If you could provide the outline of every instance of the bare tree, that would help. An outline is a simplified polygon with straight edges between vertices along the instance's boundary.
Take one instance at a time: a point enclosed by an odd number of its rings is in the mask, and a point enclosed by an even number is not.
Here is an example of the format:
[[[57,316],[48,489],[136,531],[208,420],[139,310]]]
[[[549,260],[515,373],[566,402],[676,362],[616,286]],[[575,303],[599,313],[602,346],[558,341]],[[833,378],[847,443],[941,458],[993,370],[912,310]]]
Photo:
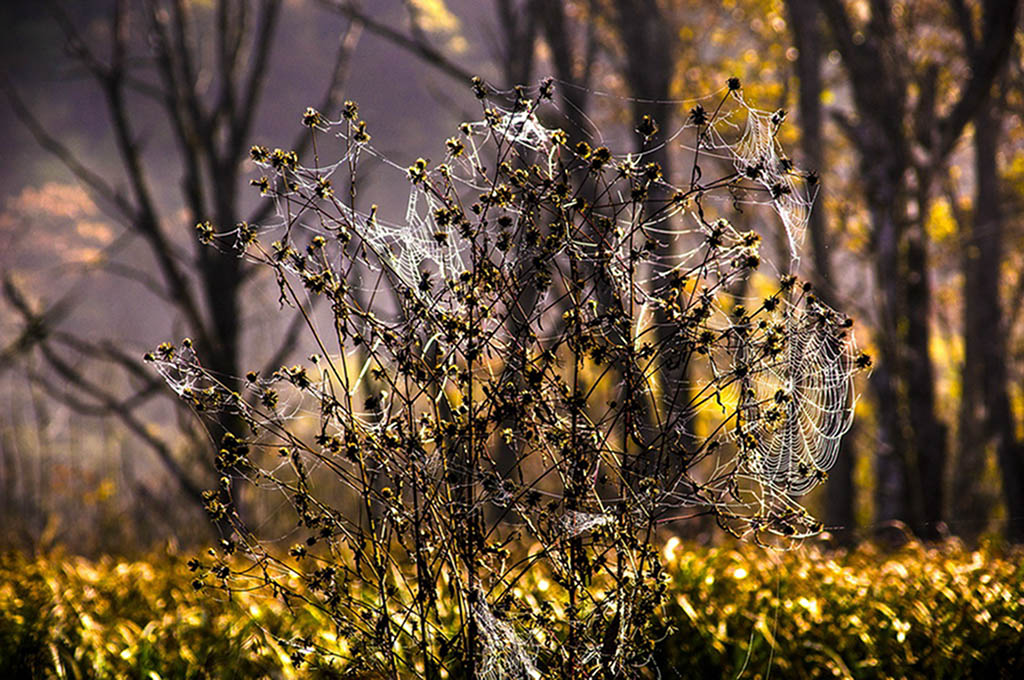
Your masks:
[[[42,147],[59,158],[105,210],[116,218],[127,234],[143,241],[152,259],[152,267],[118,263],[107,270],[143,283],[182,323],[210,364],[229,386],[239,373],[244,323],[243,295],[254,279],[252,270],[234,253],[186,243],[191,226],[161,207],[154,170],[145,159],[138,129],[141,112],[156,110],[173,135],[180,175],[180,203],[193,221],[208,220],[221,228],[240,227],[267,217],[266,206],[246,218],[240,193],[243,183],[243,164],[267,86],[268,71],[281,22],[282,0],[219,0],[207,8],[180,0],[117,0],[110,8],[104,45],[84,34],[68,8],[56,3],[52,13],[65,37],[71,58],[89,75],[103,99],[126,188],[74,152],[31,111],[9,78],[3,83],[13,109]],[[34,308],[9,279],[4,293],[32,332],[27,338],[69,389],[58,391],[68,404],[85,413],[116,417],[152,449],[189,498],[202,503],[202,489],[210,480],[212,465],[198,478],[177,458],[173,445],[150,430],[138,410],[157,392],[152,375],[141,366],[141,357],[128,356],[116,341],[89,342],[71,333],[54,331],[45,312]],[[319,105],[322,110],[337,109],[362,24],[352,20],[340,34]],[[137,393],[126,397],[90,377],[90,362],[110,362],[142,385]],[[299,310],[272,362],[286,359],[305,311]],[[240,425],[232,416],[223,414],[209,423],[216,430],[234,432]],[[308,135],[297,139],[294,148],[301,152],[309,141]]]
[[[966,55],[971,73],[953,102],[941,113],[937,64],[909,65],[889,1],[874,0],[866,26],[859,26],[840,0],[826,0],[821,5],[851,83],[858,119],[837,118],[859,152],[861,177],[871,218],[875,275],[880,297],[879,340],[881,364],[872,381],[880,408],[880,428],[884,441],[880,444],[879,488],[888,491],[878,498],[879,519],[909,519],[923,535],[935,535],[945,511],[944,476],[948,459],[947,426],[937,414],[934,365],[929,353],[931,298],[928,246],[925,227],[936,168],[943,165],[968,122],[987,101],[991,85],[1007,59],[1017,24],[1018,1],[983,1],[977,44],[984,47]],[[912,82],[920,93],[913,102],[908,95]],[[889,486],[902,472],[904,484]]]
[[[977,471],[984,468],[987,451],[994,449],[1001,470],[1003,494],[1009,521],[1006,530],[1008,537],[1018,541],[1024,539],[1024,526],[1019,519],[1024,516],[1024,443],[1018,439],[1009,396],[1008,325],[1000,289],[1002,266],[1005,259],[1005,222],[1001,199],[998,154],[1002,139],[1003,113],[999,100],[993,96],[980,108],[974,118],[974,142],[975,190],[973,215],[957,215],[963,239],[961,264],[964,275],[964,362],[962,372],[959,449],[953,481],[953,506],[958,516],[982,504],[977,482]],[[965,43],[972,54],[980,50],[968,23],[964,28]],[[967,526],[966,533],[975,535],[984,525]],[[964,3],[956,3],[962,12]]]

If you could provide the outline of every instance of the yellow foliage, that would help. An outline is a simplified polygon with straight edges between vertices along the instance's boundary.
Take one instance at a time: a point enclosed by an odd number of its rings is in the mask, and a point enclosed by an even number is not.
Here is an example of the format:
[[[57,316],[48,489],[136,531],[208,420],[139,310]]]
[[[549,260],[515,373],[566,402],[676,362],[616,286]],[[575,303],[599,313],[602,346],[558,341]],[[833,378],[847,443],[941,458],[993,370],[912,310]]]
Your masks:
[[[944,197],[940,197],[932,201],[926,223],[927,232],[932,241],[939,243],[952,239],[957,234],[957,224],[951,207],[948,200]]]
[[[456,53],[464,52],[468,46],[466,39],[460,34],[461,23],[457,16],[448,9],[445,0],[409,0],[419,25],[424,31],[447,38],[446,49]]]
[[[1005,552],[992,544],[971,552],[956,542],[930,547],[914,544],[888,555],[867,544],[854,552],[824,553],[813,546],[776,554],[745,543],[729,549],[697,549],[672,536],[661,551],[668,594],[664,608],[652,613],[669,626],[656,654],[662,674],[675,672],[685,677],[734,677],[743,665],[765,669],[771,665],[781,677],[821,677],[822,672],[840,677],[937,677],[968,669],[960,677],[980,677],[975,670],[1024,661],[1019,641],[1024,633],[1024,572],[1019,551]],[[313,606],[285,605],[262,590],[231,594],[194,590],[182,559],[162,554],[138,563],[107,558],[94,561],[57,555],[33,559],[11,554],[0,556],[0,666],[15,673],[30,662],[39,677],[187,677],[202,663],[210,677],[308,677],[292,663],[293,640],[304,635],[345,658],[351,651],[347,640]],[[536,566],[512,590],[518,609],[564,613],[564,589],[551,574]],[[590,587],[595,599],[603,598],[603,584],[596,581]]]

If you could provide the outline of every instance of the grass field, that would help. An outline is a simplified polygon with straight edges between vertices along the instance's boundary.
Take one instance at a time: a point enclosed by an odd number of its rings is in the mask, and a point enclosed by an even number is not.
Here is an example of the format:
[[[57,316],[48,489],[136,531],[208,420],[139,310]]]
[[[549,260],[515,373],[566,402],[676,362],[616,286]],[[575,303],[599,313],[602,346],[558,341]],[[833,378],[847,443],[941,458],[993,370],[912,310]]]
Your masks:
[[[987,545],[974,552],[953,543],[927,548],[914,543],[892,554],[867,545],[851,553],[824,554],[810,548],[784,553],[771,553],[746,545],[715,549],[690,548],[672,539],[663,548],[669,576],[669,605],[658,613],[665,636],[652,642],[662,677],[891,678],[1024,678],[1024,552]],[[279,678],[340,676],[344,671],[293,665],[292,656],[309,638],[343,651],[345,641],[334,638],[328,623],[306,608],[289,609],[259,591],[235,595],[193,590],[185,556],[158,554],[144,560],[88,559],[58,554],[32,558],[17,554],[0,556],[0,667],[3,678]],[[525,582],[519,596],[531,607],[557,597],[541,574]]]

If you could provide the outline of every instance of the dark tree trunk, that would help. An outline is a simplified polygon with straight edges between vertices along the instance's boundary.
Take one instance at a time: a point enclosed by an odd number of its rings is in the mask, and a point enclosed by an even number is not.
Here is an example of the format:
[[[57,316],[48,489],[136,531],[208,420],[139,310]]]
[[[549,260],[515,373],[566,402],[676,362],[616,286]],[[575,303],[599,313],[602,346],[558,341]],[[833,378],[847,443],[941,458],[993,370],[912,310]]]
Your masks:
[[[910,224],[905,245],[905,279],[906,303],[904,314],[906,331],[899,335],[906,363],[907,399],[909,423],[913,438],[912,455],[919,492],[919,523],[914,530],[925,539],[941,538],[945,509],[948,427],[938,416],[935,392],[935,368],[930,352],[931,285],[925,225],[929,211],[931,191],[930,171],[919,169],[917,173],[917,218]]]
[[[977,499],[973,483],[985,465],[986,449],[995,448],[1002,476],[1003,492],[1008,518],[1007,537],[1017,541],[1024,540],[1024,444],[1017,440],[1008,391],[1007,323],[1004,317],[999,287],[1004,246],[997,160],[1000,134],[1000,123],[994,102],[988,101],[975,116],[975,165],[977,189],[971,231],[965,245],[964,265],[965,331],[964,401],[960,420],[966,424],[956,478],[958,516],[970,519],[978,516],[979,507],[970,505]]]
[[[920,489],[913,474],[912,433],[909,429],[909,410],[901,328],[905,322],[905,280],[900,248],[905,223],[904,194],[904,177],[907,167],[899,146],[886,145],[883,137],[876,137],[869,128],[861,139],[872,139],[876,148],[870,151],[862,149],[862,175],[867,178],[867,201],[873,225],[875,277],[879,292],[879,318],[878,339],[880,366],[872,380],[879,423],[879,442],[876,465],[876,521],[884,525],[894,520],[919,525]]]
[[[502,48],[501,63],[504,73],[506,86],[511,88],[517,85],[531,85],[530,81],[533,77],[536,36],[538,32],[538,15],[537,0],[526,0],[522,5],[518,5],[512,0],[497,0],[496,7],[504,41]]]
[[[801,132],[801,145],[804,167],[819,172],[825,165],[821,97],[823,88],[821,75],[822,41],[821,19],[816,3],[811,0],[786,0],[792,36],[799,55],[795,64],[799,85],[798,113]],[[826,502],[825,521],[839,543],[850,543],[854,528],[854,495],[853,477],[854,459],[852,447],[848,444],[853,440],[852,431],[846,435],[847,444],[830,472],[829,482],[826,486]],[[828,236],[824,200],[825,184],[819,184],[818,193],[808,225],[814,271],[814,282],[820,296],[827,304],[836,307],[834,274],[828,251]]]
[[[644,115],[650,116],[658,125],[660,129],[647,143],[640,146],[642,152],[645,147],[654,150],[647,152],[647,161],[659,163],[665,177],[672,177],[668,146],[664,144],[666,134],[671,133],[673,104],[668,102],[674,67],[673,53],[670,46],[675,42],[670,23],[655,0],[616,0],[618,29],[625,51],[625,76],[633,98],[632,109],[634,122],[639,122]]]
[[[555,75],[563,84],[557,89],[563,112],[568,123],[566,131],[572,143],[588,136],[591,131],[586,112],[588,104],[587,90],[589,86],[595,55],[594,21],[587,22],[585,42],[581,49],[574,49],[565,10],[565,0],[535,0],[534,5],[540,13],[544,39],[548,46]],[[583,66],[578,72],[574,65],[578,56]]]
[[[879,400],[880,433],[891,437],[892,450],[902,459],[910,501],[910,523],[926,537],[935,537],[939,533],[944,510],[944,477],[946,458],[946,426],[937,415],[934,383],[935,371],[929,351],[930,288],[925,220],[928,212],[931,172],[944,163],[966,124],[987,100],[992,83],[1006,62],[1012,44],[1019,2],[1015,0],[988,0],[983,3],[980,36],[975,35],[974,21],[964,2],[953,3],[961,26],[971,73],[957,100],[941,119],[937,116],[935,92],[939,68],[924,68],[923,78],[912,81],[904,66],[906,58],[888,3],[872,3],[868,25],[858,28],[841,0],[821,0],[821,7],[849,75],[859,122],[845,121],[845,127],[859,151],[861,176],[872,221],[880,317],[878,344],[884,369],[873,380]],[[915,138],[929,156],[917,166],[916,187],[911,185],[909,150]],[[898,500],[878,502],[879,520],[891,519],[886,514],[900,509]],[[879,474],[897,469],[883,458],[889,450],[884,441],[880,447]],[[909,86],[916,84],[920,92],[915,111],[908,110]],[[917,214],[914,220],[907,209],[911,191],[916,189]],[[880,476],[877,487],[882,493],[891,487],[890,480]]]
[[[641,163],[657,163],[664,178],[671,182],[678,182],[679,178],[673,177],[671,158],[666,140],[673,132],[673,104],[668,102],[675,66],[672,46],[675,41],[671,22],[656,0],[616,0],[615,11],[619,36],[625,52],[624,74],[632,97],[631,107],[635,126],[646,116],[654,121],[658,129],[649,137],[637,134],[637,152],[642,154]],[[674,341],[674,329],[661,310],[657,310],[655,318],[657,326],[656,343],[663,353],[662,366],[656,379],[664,386],[665,403],[660,406],[669,417],[677,415],[668,413],[687,403],[691,397],[685,362],[676,367],[667,362],[667,351]],[[653,426],[657,411],[643,398],[635,398],[640,392],[629,387],[641,388],[638,366],[627,366],[626,389],[626,399],[636,399],[636,421]],[[644,215],[651,215],[663,209],[669,197],[666,189],[655,181],[649,185]],[[674,247],[671,238],[658,239],[652,267],[655,272],[667,270]],[[637,461],[637,472],[651,473],[654,465],[664,465],[659,456],[643,455]],[[670,442],[661,439],[647,442],[647,448],[663,453]],[[692,418],[685,414],[679,423],[682,432],[692,432]],[[684,435],[683,445],[689,449],[693,442],[691,437]],[[654,433],[660,428],[652,427]]]
[[[885,46],[893,38],[893,28],[886,16],[873,15],[864,41],[853,41],[854,29],[841,1],[830,0],[820,4],[851,81],[859,122],[839,119],[860,156],[860,174],[872,226],[873,261],[878,302],[877,342],[879,354],[877,367],[871,380],[879,431],[876,452],[875,520],[881,526],[891,525],[893,521],[911,522],[920,494],[911,471],[913,433],[909,429],[909,417],[906,399],[906,368],[902,354],[901,328],[904,324],[906,299],[905,264],[901,253],[906,229],[907,174],[909,166],[908,143],[902,126],[906,110],[906,88]]]
[[[992,502],[978,485],[978,478],[986,466],[992,442],[986,427],[989,404],[986,399],[984,380],[985,360],[982,349],[987,343],[986,337],[992,334],[991,323],[1001,315],[998,295],[991,298],[985,292],[991,272],[998,269],[999,259],[981,261],[982,240],[999,241],[980,231],[983,193],[990,199],[994,190],[987,186],[993,178],[983,175],[980,134],[976,132],[974,141],[976,170],[975,212],[972,216],[958,215],[961,238],[961,267],[964,275],[962,316],[964,345],[964,361],[962,365],[957,445],[951,489],[951,517],[972,520],[961,524],[953,522],[952,530],[968,539],[976,538],[984,529],[985,521],[991,514]],[[950,190],[950,201],[955,202],[957,196]],[[983,117],[979,114],[978,125]]]

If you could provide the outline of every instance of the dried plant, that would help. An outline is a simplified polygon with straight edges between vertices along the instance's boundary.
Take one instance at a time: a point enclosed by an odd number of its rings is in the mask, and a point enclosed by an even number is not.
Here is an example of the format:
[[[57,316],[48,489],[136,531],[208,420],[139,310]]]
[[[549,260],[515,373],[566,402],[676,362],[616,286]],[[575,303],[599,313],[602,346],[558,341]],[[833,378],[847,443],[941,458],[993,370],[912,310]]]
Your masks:
[[[854,348],[850,319],[824,305],[794,274],[815,179],[794,169],[775,139],[784,116],[749,108],[734,78],[708,105],[695,105],[685,126],[668,139],[692,153],[688,180],[677,184],[640,153],[620,155],[541,124],[538,112],[550,108],[551,82],[498,94],[476,80],[483,120],[461,125],[441,165],[419,160],[402,169],[377,152],[354,103],[347,102],[337,122],[312,109],[302,118],[312,134],[313,163],[307,166],[292,152],[255,146],[251,156],[267,173],[252,183],[277,206],[273,224],[198,225],[200,239],[265,266],[277,278],[281,303],[303,309],[321,297],[331,313],[307,315],[312,354],[306,364],[246,376],[241,394],[205,368],[190,342],[163,345],[148,357],[173,388],[201,414],[233,412],[246,429],[223,436],[216,461],[225,485],[206,493],[212,519],[235,530],[206,558],[192,562],[198,588],[269,588],[287,602],[299,600],[320,610],[335,628],[332,639],[294,641],[294,658],[357,676],[412,677],[632,677],[650,661],[666,582],[653,542],[659,525],[707,513],[733,534],[762,543],[788,544],[821,530],[797,499],[825,479],[853,413],[852,373],[871,362]],[[357,203],[356,183],[367,162],[400,170],[411,187],[405,220],[393,225]],[[277,494],[295,516],[290,547],[244,522],[237,512],[230,477],[248,478],[254,493]],[[765,234],[783,226],[786,240],[777,269],[762,251],[759,231],[739,231],[724,216],[742,208],[762,216]],[[551,601],[527,607],[516,584],[529,572],[546,574]],[[657,132],[657,122],[644,118],[635,131],[646,142]],[[326,144],[342,146],[340,159],[322,164]]]

